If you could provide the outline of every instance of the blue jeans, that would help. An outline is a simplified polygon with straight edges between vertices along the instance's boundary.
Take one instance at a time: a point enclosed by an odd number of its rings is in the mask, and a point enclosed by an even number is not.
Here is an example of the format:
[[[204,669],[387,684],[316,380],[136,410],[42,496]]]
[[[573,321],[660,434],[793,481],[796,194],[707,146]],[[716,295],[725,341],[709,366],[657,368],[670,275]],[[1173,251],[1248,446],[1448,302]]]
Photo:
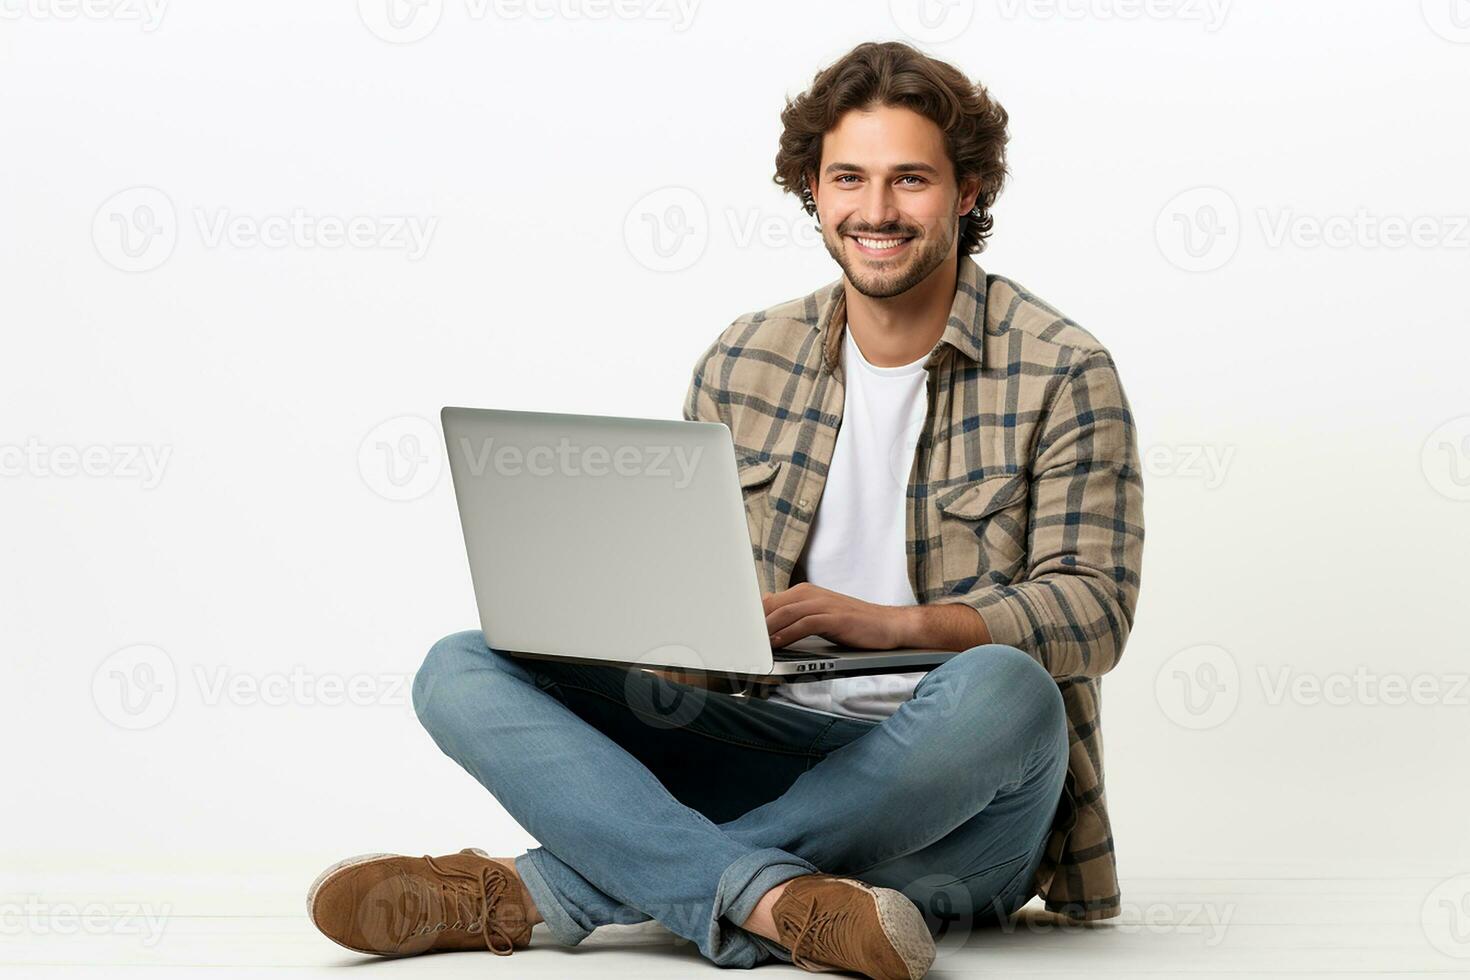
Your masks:
[[[416,714],[442,750],[476,778],[541,845],[515,860],[517,869],[556,942],[574,946],[600,925],[657,920],[721,967],[751,967],[773,957],[790,960],[782,948],[739,927],[767,890],[793,877],[820,871],[901,890],[919,905],[934,931],[937,918],[970,922],[1007,915],[1028,901],[1065,778],[1068,742],[1061,692],[1046,671],[1022,651],[998,643],[971,648],[928,673],[898,712],[881,722],[834,717],[787,705],[704,690],[618,667],[513,658],[487,647],[480,631],[454,633],[435,644],[414,681]]]

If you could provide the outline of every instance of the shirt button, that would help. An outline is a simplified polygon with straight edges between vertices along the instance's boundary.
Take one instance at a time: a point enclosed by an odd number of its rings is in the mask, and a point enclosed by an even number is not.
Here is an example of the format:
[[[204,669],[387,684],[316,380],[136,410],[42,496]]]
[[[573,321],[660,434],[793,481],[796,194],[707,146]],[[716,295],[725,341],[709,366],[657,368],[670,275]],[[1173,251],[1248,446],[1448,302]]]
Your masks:
[[[807,498],[800,498],[798,501],[799,506],[803,507],[807,506],[808,502]]]

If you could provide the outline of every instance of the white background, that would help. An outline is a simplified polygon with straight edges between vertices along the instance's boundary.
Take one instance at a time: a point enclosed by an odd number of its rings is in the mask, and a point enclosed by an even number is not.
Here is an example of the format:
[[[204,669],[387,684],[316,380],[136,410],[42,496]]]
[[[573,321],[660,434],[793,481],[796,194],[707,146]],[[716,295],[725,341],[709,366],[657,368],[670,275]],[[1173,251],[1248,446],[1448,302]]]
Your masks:
[[[839,275],[802,212],[770,183],[782,103],[858,40],[910,38],[987,84],[1012,114],[1011,170],[984,267],[1016,279],[1092,331],[1116,356],[1146,454],[1147,545],[1136,627],[1120,665],[1105,681],[1107,779],[1122,874],[1138,875],[1423,875],[1426,885],[1468,871],[1466,555],[1470,547],[1470,393],[1467,387],[1470,9],[1463,1],[1186,4],[956,2],[929,32],[906,3],[632,2],[625,9],[431,3],[398,32],[375,3],[167,3],[160,18],[120,4],[83,13],[45,0],[0,0],[0,331],[0,447],[0,641],[8,797],[0,846],[7,893],[62,888],[69,876],[106,871],[137,895],[170,898],[169,874],[238,882],[291,912],[319,867],[358,851],[440,852],[472,844],[510,855],[531,843],[486,793],[435,748],[413,719],[405,683],[435,638],[476,622],[451,491],[429,424],[444,403],[677,418],[695,356],[737,315],[806,293]],[[334,248],[301,236],[270,246],[211,235],[221,217],[247,229],[299,210],[307,222],[410,218],[431,230],[421,256],[388,242]],[[162,230],[131,258],[117,220]],[[140,450],[169,454],[158,481],[125,461]],[[1381,236],[1419,218],[1420,242],[1387,246]],[[94,474],[54,472],[92,446]],[[1422,704],[1386,702],[1419,677]],[[1329,697],[1277,689],[1326,680]],[[1330,246],[1308,237],[1322,225],[1347,235]]]

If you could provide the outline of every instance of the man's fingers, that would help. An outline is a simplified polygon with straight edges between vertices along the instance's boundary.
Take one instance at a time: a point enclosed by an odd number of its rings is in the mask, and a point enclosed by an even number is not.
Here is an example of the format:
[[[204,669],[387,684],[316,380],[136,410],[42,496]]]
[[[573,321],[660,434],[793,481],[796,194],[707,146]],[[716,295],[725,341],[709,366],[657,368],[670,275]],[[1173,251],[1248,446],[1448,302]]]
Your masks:
[[[803,617],[833,609],[832,603],[824,597],[818,597],[791,602],[768,612],[766,618],[767,632],[773,634]]]
[[[835,615],[830,613],[817,613],[802,617],[791,624],[772,634],[770,638],[773,647],[778,648],[812,635],[824,636],[835,627]]]
[[[763,606],[767,612],[791,603],[824,595],[836,597],[836,593],[803,582],[779,592],[761,594]]]
[[[763,594],[762,600],[764,609],[768,613],[787,604],[799,600],[798,596],[793,595],[793,590],[789,588],[783,591]]]

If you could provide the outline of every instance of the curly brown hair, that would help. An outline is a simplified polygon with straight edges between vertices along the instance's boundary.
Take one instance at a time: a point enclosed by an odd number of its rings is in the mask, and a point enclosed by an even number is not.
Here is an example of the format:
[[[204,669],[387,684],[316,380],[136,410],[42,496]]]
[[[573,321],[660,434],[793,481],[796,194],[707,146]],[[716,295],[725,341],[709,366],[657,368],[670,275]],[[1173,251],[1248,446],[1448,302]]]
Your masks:
[[[799,198],[806,213],[816,215],[815,202],[807,180],[820,169],[823,135],[835,127],[846,111],[884,106],[905,107],[932,120],[943,130],[947,152],[958,181],[979,177],[981,189],[972,211],[962,220],[958,253],[964,255],[982,251],[994,225],[991,210],[1008,174],[1005,159],[1008,117],[1004,107],[952,65],[927,56],[904,42],[864,42],[817,74],[810,89],[787,102],[781,116],[783,130],[775,163],[774,182]]]

